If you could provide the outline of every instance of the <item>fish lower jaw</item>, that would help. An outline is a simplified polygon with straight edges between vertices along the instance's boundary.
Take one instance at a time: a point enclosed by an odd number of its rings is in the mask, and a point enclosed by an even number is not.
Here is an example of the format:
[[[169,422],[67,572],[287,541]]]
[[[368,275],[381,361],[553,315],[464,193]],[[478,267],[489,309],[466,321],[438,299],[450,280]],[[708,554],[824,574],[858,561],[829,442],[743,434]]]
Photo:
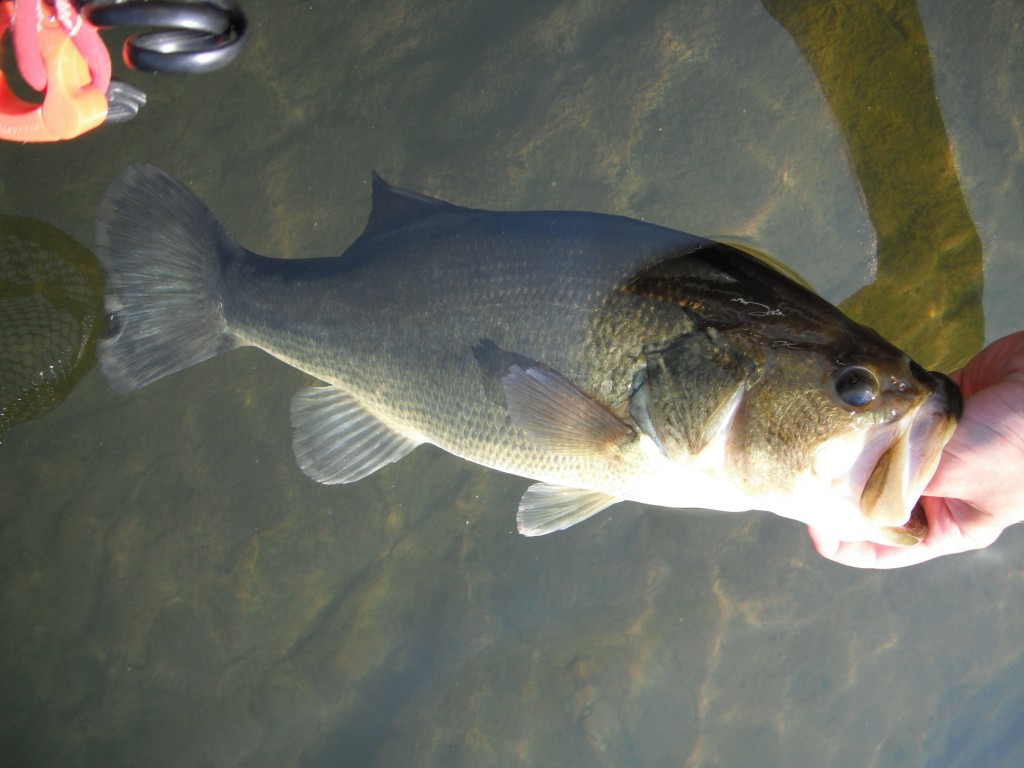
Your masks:
[[[712,466],[701,466],[700,461],[686,465],[675,464],[637,479],[618,496],[645,504],[672,508],[712,510],[728,513],[758,510],[767,512],[827,531],[843,541],[871,541],[891,544],[891,538],[861,514],[858,490],[844,483],[825,481],[809,473],[797,479],[792,487],[773,491],[750,492],[743,488],[742,478],[732,477]]]
[[[909,545],[896,540],[894,531],[900,526],[889,526],[881,525],[865,516],[861,506],[860,491],[853,485],[838,482],[824,483],[814,478],[800,478],[792,490],[784,494],[763,497],[764,506],[760,507],[781,517],[788,518],[826,532],[837,540],[853,542],[862,541],[886,545]],[[905,520],[910,518],[912,509],[908,509]]]
[[[781,517],[787,518],[827,532],[841,541],[874,541],[880,543],[886,542],[878,528],[862,516],[858,500],[852,496],[817,491],[809,494],[794,493],[778,499],[766,499],[765,509]]]

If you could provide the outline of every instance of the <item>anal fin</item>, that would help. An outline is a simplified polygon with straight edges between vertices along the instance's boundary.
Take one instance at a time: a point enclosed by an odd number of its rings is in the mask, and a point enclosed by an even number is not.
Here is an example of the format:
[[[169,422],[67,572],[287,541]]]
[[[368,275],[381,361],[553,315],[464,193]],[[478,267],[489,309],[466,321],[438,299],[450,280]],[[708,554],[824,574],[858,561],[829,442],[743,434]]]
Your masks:
[[[538,536],[567,528],[585,520],[620,500],[600,492],[545,483],[537,483],[528,488],[520,502],[517,520],[519,532],[526,536]]]
[[[293,446],[296,459],[303,472],[313,479],[326,484],[350,483],[364,478],[383,466],[399,460],[417,446],[418,442],[396,432],[364,408],[353,396],[334,386],[306,387],[293,396],[291,404],[291,420],[294,431]]]

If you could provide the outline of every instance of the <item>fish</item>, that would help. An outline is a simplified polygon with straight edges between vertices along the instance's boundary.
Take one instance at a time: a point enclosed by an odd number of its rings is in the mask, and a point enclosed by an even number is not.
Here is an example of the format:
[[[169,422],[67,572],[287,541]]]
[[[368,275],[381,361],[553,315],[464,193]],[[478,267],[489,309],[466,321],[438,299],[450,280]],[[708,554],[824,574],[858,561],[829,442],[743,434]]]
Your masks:
[[[113,389],[126,393],[236,347],[256,347],[324,383],[300,389],[291,400],[292,443],[298,466],[312,479],[325,484],[355,483],[427,442],[470,462],[533,480],[518,505],[517,530],[530,537],[566,529],[623,500],[665,508],[769,512],[818,527],[840,538],[911,547],[928,533],[919,500],[963,409],[959,387],[943,373],[930,371],[751,250],[623,216],[575,211],[492,211],[463,207],[391,185],[373,173],[371,210],[363,233],[338,257],[270,259],[240,246],[192,191],[152,165],[134,165],[111,183],[96,217],[96,250],[107,279],[104,306],[107,326],[98,344],[99,365]]]

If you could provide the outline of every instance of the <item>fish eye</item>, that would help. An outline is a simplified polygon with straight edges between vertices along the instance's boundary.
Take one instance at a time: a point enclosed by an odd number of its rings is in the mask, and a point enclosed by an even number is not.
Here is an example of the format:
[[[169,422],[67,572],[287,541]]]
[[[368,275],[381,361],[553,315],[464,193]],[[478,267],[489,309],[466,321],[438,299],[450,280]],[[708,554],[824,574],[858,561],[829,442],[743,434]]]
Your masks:
[[[864,367],[854,366],[845,369],[839,373],[835,379],[834,385],[836,393],[844,404],[854,407],[862,407],[873,401],[879,393],[879,383],[873,374]]]

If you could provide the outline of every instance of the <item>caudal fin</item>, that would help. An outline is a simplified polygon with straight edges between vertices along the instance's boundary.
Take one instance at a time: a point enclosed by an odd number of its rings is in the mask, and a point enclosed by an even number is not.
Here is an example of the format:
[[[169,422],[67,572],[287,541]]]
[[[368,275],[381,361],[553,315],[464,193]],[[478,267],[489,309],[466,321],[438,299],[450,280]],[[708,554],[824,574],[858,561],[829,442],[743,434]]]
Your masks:
[[[221,309],[222,263],[241,251],[205,206],[189,189],[153,166],[135,164],[123,172],[111,185],[101,204],[96,221],[97,255],[107,276],[104,304],[109,325],[108,334],[97,343],[100,366],[112,387],[119,391],[131,391],[238,345],[226,323]]]

